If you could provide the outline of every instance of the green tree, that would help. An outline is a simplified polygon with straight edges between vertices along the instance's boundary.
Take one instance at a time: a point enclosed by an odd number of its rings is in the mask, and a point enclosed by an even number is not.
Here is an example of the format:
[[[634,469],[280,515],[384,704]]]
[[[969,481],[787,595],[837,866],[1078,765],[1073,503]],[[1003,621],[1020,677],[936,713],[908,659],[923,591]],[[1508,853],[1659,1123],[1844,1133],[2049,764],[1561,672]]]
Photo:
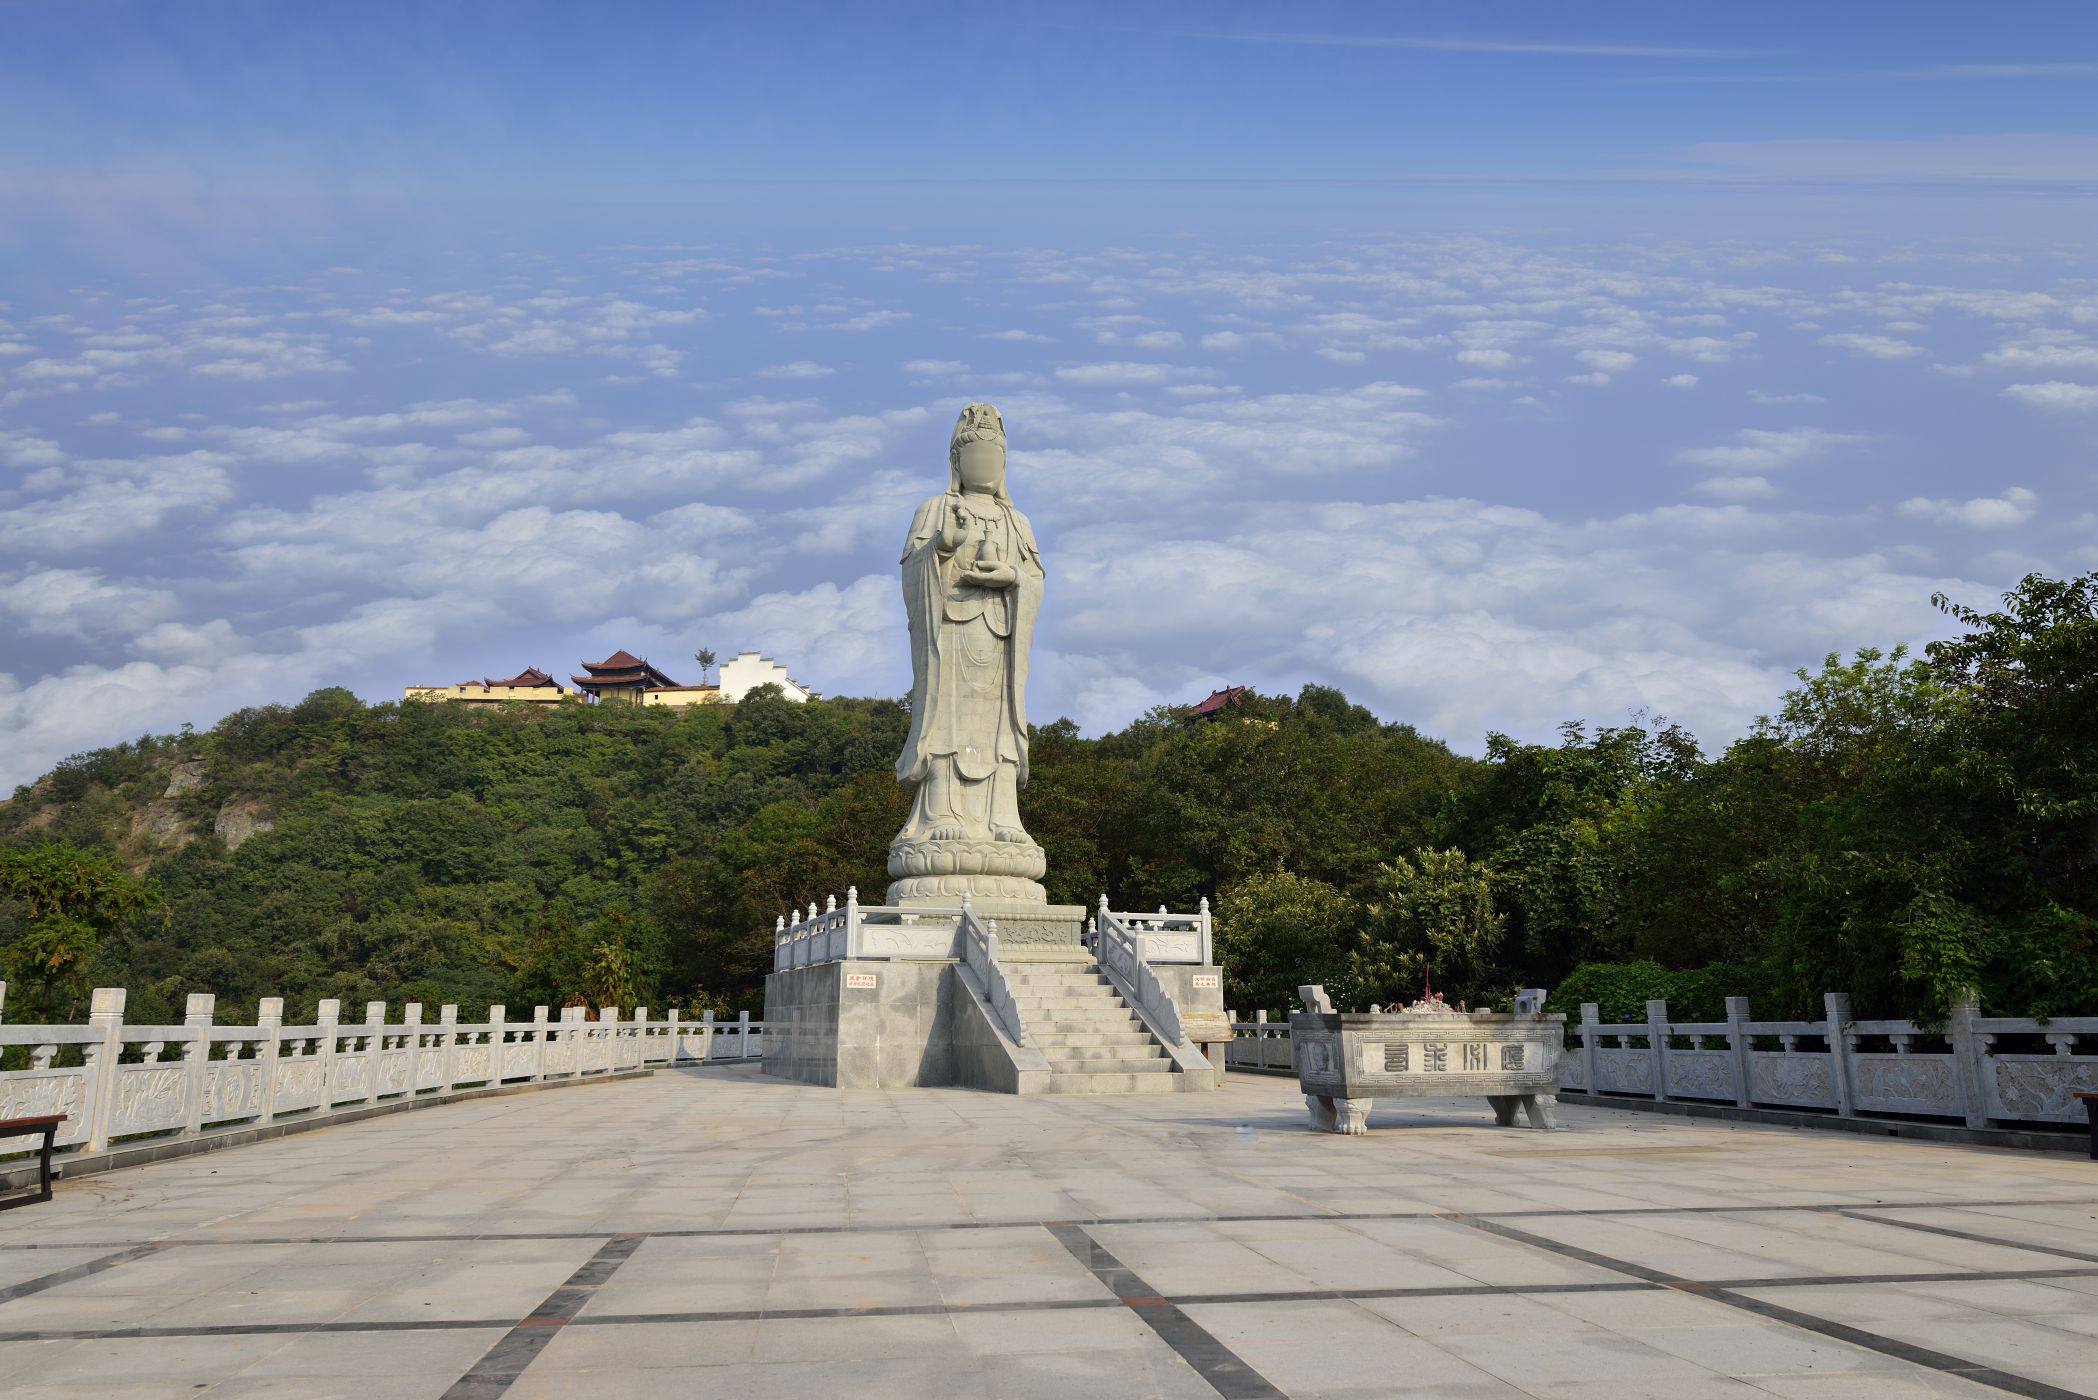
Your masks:
[[[103,940],[126,918],[153,910],[158,903],[152,890],[123,871],[109,855],[59,842],[46,842],[23,849],[0,849],[0,961],[7,969],[17,1019],[75,1020],[85,1010]]]
[[[1215,955],[1224,970],[1226,1003],[1249,1016],[1256,1009],[1274,1011],[1295,1005],[1299,985],[1332,983],[1342,974],[1346,949],[1362,913],[1353,899],[1321,881],[1285,871],[1249,876],[1224,890],[1214,913]]]
[[[1349,1002],[1410,1001],[1431,978],[1449,1000],[1476,999],[1509,983],[1498,962],[1506,922],[1494,903],[1494,872],[1455,849],[1438,850],[1420,848],[1381,867],[1378,894],[1370,903],[1367,924],[1349,955]]]

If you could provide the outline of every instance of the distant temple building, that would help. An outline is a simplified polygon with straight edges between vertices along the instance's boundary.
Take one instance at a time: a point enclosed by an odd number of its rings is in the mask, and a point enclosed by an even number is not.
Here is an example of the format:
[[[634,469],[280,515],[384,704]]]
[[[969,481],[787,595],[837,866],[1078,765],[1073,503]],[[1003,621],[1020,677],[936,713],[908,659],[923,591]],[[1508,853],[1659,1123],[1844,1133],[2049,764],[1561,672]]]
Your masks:
[[[565,690],[545,672],[532,667],[507,680],[486,679],[450,685],[414,685],[404,688],[405,699],[425,701],[556,703],[567,698],[588,697],[595,700],[678,707],[700,704],[737,703],[762,685],[776,685],[787,700],[800,703],[817,697],[817,692],[790,677],[786,667],[753,651],[740,653],[721,665],[719,683],[683,686],[646,660],[621,649],[598,663],[583,662],[585,675],[571,675],[576,691]]]
[[[516,676],[505,680],[485,679],[478,682],[469,681],[449,686],[439,685],[407,686],[404,693],[406,699],[429,701],[452,701],[472,703],[514,702],[537,703],[557,703],[570,695],[549,674],[535,667],[529,667]]]
[[[598,663],[583,662],[587,675],[570,677],[579,690],[597,700],[616,699],[639,703],[645,694],[653,690],[680,689],[675,681],[643,659],[621,649]]]
[[[1231,686],[1213,692],[1208,698],[1186,709],[1183,717],[1192,721],[1210,720],[1221,716],[1228,710],[1243,709],[1247,702],[1248,692],[1244,686]]]

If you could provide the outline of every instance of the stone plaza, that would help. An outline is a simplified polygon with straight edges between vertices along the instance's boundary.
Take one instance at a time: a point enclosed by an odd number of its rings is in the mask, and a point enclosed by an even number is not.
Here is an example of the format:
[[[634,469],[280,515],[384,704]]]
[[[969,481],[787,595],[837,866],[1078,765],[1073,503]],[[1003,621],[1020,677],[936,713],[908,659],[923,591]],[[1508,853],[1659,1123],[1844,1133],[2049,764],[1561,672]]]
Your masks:
[[[751,1065],[687,1067],[426,1107],[62,1183],[53,1203],[0,1216],[0,1391],[10,1396],[1045,1396],[1882,1397],[2098,1393],[2098,1170],[2078,1157],[1563,1107],[1558,1134],[1497,1128],[1483,1103],[1458,1099],[1379,1104],[1364,1137],[1311,1132],[1293,1079],[1235,1072],[1212,1094],[1007,1096],[944,1088],[829,1089],[766,1076]]]

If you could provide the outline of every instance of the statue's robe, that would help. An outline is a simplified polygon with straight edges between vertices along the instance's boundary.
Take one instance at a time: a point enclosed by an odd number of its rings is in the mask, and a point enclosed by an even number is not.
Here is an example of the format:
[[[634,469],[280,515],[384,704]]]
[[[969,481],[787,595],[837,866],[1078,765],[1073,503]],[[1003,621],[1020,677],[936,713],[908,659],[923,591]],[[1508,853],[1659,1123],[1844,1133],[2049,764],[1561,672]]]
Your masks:
[[[1044,580],[1039,549],[1027,518],[1004,498],[950,491],[926,500],[917,508],[901,559],[914,677],[910,731],[895,770],[900,781],[920,786],[907,835],[922,836],[926,827],[967,812],[970,838],[988,839],[990,824],[1018,827],[1016,791],[1027,779],[1028,750],[1025,696],[1029,656]],[[984,588],[964,582],[964,576],[979,557],[1014,565],[1019,579],[1011,588]],[[967,539],[952,553],[941,553],[939,538],[957,500],[971,516]],[[988,801],[964,800],[962,792],[943,792],[946,766],[967,788],[994,778]]]

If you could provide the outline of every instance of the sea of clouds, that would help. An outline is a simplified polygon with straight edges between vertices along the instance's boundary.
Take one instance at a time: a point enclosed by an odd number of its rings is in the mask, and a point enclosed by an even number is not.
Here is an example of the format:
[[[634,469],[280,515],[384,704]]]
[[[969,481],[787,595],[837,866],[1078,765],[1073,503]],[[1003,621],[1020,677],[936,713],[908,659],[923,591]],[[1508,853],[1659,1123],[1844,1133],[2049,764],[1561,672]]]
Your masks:
[[[698,242],[339,267],[259,283],[21,289],[0,314],[0,783],[26,782],[68,753],[338,684],[384,700],[406,683],[509,674],[530,663],[561,675],[622,645],[691,680],[693,650],[761,649],[828,694],[898,694],[909,685],[895,557],[914,502],[944,487],[947,432],[963,402],[998,402],[1011,432],[1011,490],[1042,538],[1049,575],[1031,709],[1096,731],[1230,682],[1287,690],[1317,680],[1474,752],[1489,729],[1546,738],[1562,720],[1668,716],[1721,743],[1774,707],[1793,670],[1835,650],[1940,636],[1933,591],[1981,604],[2028,572],[2098,568],[2098,273],[2078,247],[1664,239],[1577,243],[1426,234],[1220,247],[1195,240],[1009,248],[880,243],[790,252]]]

